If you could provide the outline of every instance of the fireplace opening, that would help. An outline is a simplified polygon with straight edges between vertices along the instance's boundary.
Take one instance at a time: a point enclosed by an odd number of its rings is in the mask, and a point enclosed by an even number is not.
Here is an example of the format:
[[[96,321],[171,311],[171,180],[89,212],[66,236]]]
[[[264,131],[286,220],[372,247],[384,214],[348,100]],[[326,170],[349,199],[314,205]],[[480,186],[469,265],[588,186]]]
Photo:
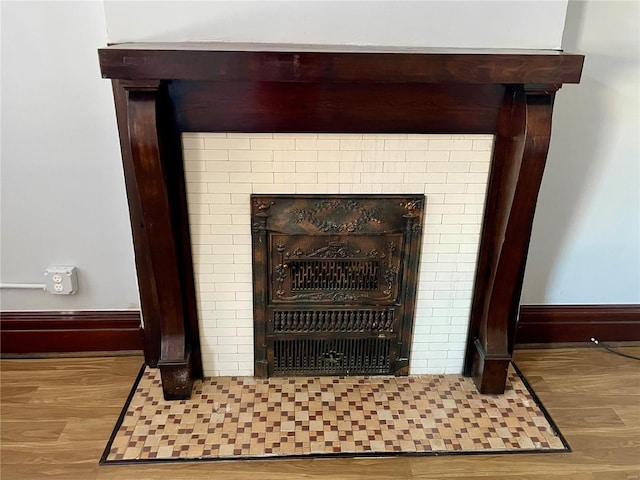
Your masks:
[[[415,304],[425,199],[423,195],[251,195],[253,296],[256,372],[258,376],[387,374],[406,374],[415,313]]]

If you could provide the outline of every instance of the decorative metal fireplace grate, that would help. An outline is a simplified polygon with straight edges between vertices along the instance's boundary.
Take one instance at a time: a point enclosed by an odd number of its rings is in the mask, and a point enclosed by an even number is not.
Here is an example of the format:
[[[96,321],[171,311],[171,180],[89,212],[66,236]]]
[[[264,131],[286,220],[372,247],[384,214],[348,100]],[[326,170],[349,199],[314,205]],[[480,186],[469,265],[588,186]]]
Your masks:
[[[407,374],[414,314],[425,195],[338,195],[334,196],[284,195],[252,195],[254,316],[256,376],[291,375]]]

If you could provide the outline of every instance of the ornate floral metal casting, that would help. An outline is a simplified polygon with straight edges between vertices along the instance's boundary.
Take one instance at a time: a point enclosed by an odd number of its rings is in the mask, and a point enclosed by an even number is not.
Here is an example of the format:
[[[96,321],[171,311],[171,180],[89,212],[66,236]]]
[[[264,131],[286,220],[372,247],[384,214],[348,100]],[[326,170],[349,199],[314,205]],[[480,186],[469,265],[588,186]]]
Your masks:
[[[358,255],[361,251],[357,248],[352,248],[341,242],[333,239],[327,246],[312,250],[308,255],[298,247],[292,252],[286,251],[286,244],[280,242],[275,246],[279,256],[279,262],[274,265],[273,277],[277,286],[275,293],[279,300],[293,301],[298,300],[327,302],[383,301],[391,299],[394,293],[394,287],[398,281],[398,269],[393,261],[394,255],[397,251],[397,245],[393,242],[387,242],[387,254],[381,255],[377,250],[373,249],[366,255]],[[387,288],[382,291],[383,295],[373,295],[366,292],[332,291],[301,292],[287,295],[283,286],[289,275],[289,265],[287,261],[292,257],[301,260],[322,258],[322,259],[345,258],[375,259],[386,260],[382,274]]]
[[[318,202],[310,209],[300,209],[292,210],[295,216],[294,223],[307,222],[315,226],[322,232],[345,233],[355,233],[360,232],[371,222],[381,224],[380,209],[376,207],[370,208],[363,208],[358,201],[354,200],[345,201],[335,200],[324,200]],[[356,212],[360,214],[358,218],[339,223],[333,218],[321,218],[321,214],[329,215],[332,217],[343,214],[350,214]]]
[[[383,277],[387,284],[387,288],[382,292],[388,297],[392,294],[393,287],[396,283],[398,278],[398,271],[396,267],[393,263],[393,257],[397,250],[395,243],[389,242],[387,246],[388,250],[386,268],[383,274]]]
[[[253,253],[255,366],[259,376],[309,374],[321,375],[380,374],[407,374],[415,305],[425,195],[359,195],[252,195],[251,212]]]
[[[417,216],[421,215],[424,203],[422,200],[415,200],[411,201],[405,202],[400,202],[400,206],[404,207],[408,215]]]
[[[380,257],[380,253],[375,249],[373,249],[369,252],[367,254],[361,255],[361,249],[356,246],[352,246],[345,242],[340,241],[339,237],[336,237],[329,241],[327,246],[324,246],[313,250],[308,253],[304,252],[301,248],[297,248],[292,252],[286,252],[285,255],[288,258],[334,258],[353,258],[357,256],[362,257],[375,259]]]

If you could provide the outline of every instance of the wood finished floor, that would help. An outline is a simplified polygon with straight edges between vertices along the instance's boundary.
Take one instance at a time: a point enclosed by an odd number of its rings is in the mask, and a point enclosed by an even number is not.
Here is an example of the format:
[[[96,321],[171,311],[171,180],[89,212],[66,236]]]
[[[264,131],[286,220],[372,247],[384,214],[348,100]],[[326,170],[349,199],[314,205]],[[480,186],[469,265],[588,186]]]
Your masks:
[[[5,360],[1,362],[1,399],[0,476],[1,480],[18,479],[110,480],[115,479],[241,479],[252,478],[281,480],[307,478],[380,480],[385,479],[469,479],[477,478],[510,479],[640,480],[640,362],[619,357],[602,350],[586,349],[518,350],[514,358],[573,449],[573,453],[391,458],[286,460],[121,466],[98,466],[98,461],[140,366],[141,357],[61,359]],[[640,355],[640,347],[624,347],[621,351]]]

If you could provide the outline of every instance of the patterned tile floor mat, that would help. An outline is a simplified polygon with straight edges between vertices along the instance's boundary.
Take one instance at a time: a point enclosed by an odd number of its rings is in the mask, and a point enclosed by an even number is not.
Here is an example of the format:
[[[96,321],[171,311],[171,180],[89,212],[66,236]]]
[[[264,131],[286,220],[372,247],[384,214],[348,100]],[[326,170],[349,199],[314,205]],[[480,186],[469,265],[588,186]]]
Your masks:
[[[221,460],[292,456],[337,456],[425,454],[568,451],[568,446],[521,376],[511,367],[505,395],[479,395],[471,379],[456,375],[426,375],[403,377],[307,377],[256,379],[251,377],[212,377],[196,383],[191,399],[186,401],[163,401],[159,370],[144,368],[102,457],[101,463],[121,463],[167,460]]]

